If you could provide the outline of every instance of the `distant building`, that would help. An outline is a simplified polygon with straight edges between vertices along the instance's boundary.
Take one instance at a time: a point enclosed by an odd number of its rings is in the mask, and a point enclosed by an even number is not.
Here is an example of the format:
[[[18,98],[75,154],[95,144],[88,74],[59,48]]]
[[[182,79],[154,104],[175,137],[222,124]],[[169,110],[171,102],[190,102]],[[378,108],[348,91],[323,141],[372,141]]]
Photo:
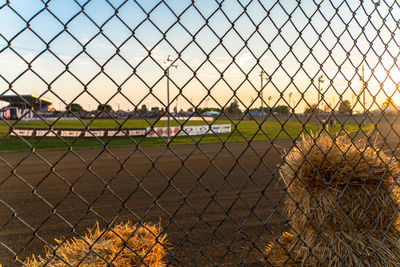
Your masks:
[[[0,109],[0,116],[7,119],[18,119],[27,110],[32,110],[38,113],[47,113],[53,111],[52,105],[51,101],[44,98],[31,95],[4,95],[0,97],[0,101],[8,102],[7,106]],[[28,117],[32,117],[33,113],[29,112]]]
[[[269,113],[258,111],[251,111],[248,113],[254,116],[257,116],[266,115]]]
[[[208,111],[204,112],[200,115],[205,116],[216,116],[220,115],[220,112],[216,111]]]
[[[0,109],[0,118],[2,118],[14,120],[18,119],[21,115],[21,110],[17,109],[19,108],[11,107],[8,107]]]

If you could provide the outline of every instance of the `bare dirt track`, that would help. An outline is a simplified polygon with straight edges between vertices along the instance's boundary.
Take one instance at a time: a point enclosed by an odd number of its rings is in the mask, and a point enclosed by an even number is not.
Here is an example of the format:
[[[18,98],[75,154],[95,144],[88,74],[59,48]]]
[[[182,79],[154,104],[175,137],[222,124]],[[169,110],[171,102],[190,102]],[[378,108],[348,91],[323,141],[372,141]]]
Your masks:
[[[169,149],[163,147],[123,148],[104,151],[97,149],[70,151],[52,151],[29,153],[1,153],[0,179],[0,261],[5,266],[22,264],[11,264],[13,260],[12,250],[22,260],[33,254],[44,254],[44,243],[54,244],[53,238],[68,238],[77,233],[82,233],[97,222],[103,227],[112,220],[116,222],[130,220],[134,222],[144,221],[157,223],[161,221],[170,243],[169,264],[176,266],[206,266],[210,265],[233,266],[259,266],[263,249],[273,233],[281,233],[285,226],[282,208],[283,187],[278,181],[277,165],[282,162],[281,153],[292,145],[292,140],[278,140],[273,147],[270,143],[262,142],[221,144],[203,144],[198,147],[191,145],[174,146]]]

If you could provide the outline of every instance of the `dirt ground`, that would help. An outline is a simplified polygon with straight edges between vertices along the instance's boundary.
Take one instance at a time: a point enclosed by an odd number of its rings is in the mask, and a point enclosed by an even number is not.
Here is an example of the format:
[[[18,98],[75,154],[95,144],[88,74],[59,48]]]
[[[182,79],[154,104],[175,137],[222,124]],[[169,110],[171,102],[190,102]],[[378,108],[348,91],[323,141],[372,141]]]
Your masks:
[[[125,148],[106,151],[95,149],[73,151],[52,151],[32,153],[1,153],[0,174],[1,179],[0,188],[0,230],[0,262],[6,266],[13,261],[13,253],[17,254],[19,259],[24,259],[32,254],[43,254],[45,243],[54,244],[53,238],[69,238],[74,232],[82,233],[98,221],[103,228],[110,221],[160,222],[168,236],[170,247],[168,260],[171,265],[192,266],[222,265],[231,266],[244,264],[258,266],[262,257],[262,251],[273,233],[279,234],[285,227],[281,202],[283,195],[277,168],[282,161],[281,153],[291,145],[291,140],[279,140],[272,146],[266,142],[232,143],[224,146],[220,144],[205,144],[198,147],[190,145],[175,146],[170,149],[163,147]],[[16,210],[14,215],[11,209]]]
[[[175,266],[260,266],[265,245],[273,236],[279,234],[286,229],[282,203],[284,195],[277,170],[282,161],[282,154],[293,145],[293,140],[280,140],[273,143],[259,141],[250,143],[212,144],[203,144],[198,147],[190,145],[175,146],[168,149],[164,147],[124,148],[105,151],[97,149],[70,151],[52,151],[32,153],[4,153],[0,155],[0,262],[5,266],[21,266],[13,258],[15,253],[20,261],[33,254],[44,254],[44,244],[54,244],[53,238],[68,238],[75,234],[82,233],[97,222],[103,227],[112,221],[161,222],[169,242],[168,264]],[[380,128],[383,135],[389,134],[386,141],[390,144],[383,149],[397,149],[399,138],[387,125]]]

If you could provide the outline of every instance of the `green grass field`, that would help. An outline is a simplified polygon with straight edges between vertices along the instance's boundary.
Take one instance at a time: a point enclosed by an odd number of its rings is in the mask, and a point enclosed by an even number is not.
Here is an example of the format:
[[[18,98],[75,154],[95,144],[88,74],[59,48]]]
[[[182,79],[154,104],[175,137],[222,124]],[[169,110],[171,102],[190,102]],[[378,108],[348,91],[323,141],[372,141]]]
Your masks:
[[[231,122],[227,120],[217,120],[213,124],[231,124],[232,133],[227,134],[184,137],[177,137],[170,141],[172,145],[184,144],[207,143],[236,142],[247,142],[251,140],[266,140],[286,138],[295,138],[301,134],[315,133],[319,130],[316,122],[308,122],[304,127],[301,123],[290,121],[285,123],[276,121],[268,121],[264,123],[264,133],[260,130],[260,126],[254,121],[249,120],[235,121]],[[129,147],[138,145],[145,146],[165,145],[167,141],[160,138],[146,138],[142,137],[128,138],[119,137],[117,138],[101,138],[101,141],[94,138],[30,138],[8,137],[9,127],[5,122],[1,122],[0,127],[0,152],[17,151],[30,151],[32,145],[37,150],[52,150],[67,149],[70,145],[74,149],[95,148],[110,147]],[[155,127],[167,126],[167,121],[158,121],[150,120],[147,122],[144,120],[128,120],[123,125],[124,128],[145,128],[155,123]],[[90,123],[90,120],[84,120],[84,123],[89,124],[90,129],[99,128],[114,128],[118,127],[118,123],[112,120],[96,120]],[[82,128],[85,126],[81,121],[67,121],[47,122],[55,128]],[[347,124],[343,126],[339,124],[329,129],[330,134],[338,134],[344,131],[351,132],[357,131],[360,127],[356,124]],[[19,122],[14,125],[16,127],[48,127],[46,123],[42,121],[33,121],[31,122]],[[181,121],[182,125],[205,125],[204,121],[191,121],[185,122]],[[372,128],[372,125],[367,125],[362,128],[366,131]],[[178,122],[171,120],[171,126],[179,126]]]

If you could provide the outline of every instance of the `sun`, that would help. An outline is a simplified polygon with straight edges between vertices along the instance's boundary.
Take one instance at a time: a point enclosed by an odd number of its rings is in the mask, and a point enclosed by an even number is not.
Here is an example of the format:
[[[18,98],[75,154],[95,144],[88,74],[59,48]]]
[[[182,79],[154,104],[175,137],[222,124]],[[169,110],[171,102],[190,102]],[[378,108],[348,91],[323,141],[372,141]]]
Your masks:
[[[371,94],[376,94],[376,103],[380,106],[389,96],[395,104],[400,107],[400,90],[399,86],[400,82],[400,71],[397,69],[393,69],[387,70],[381,66],[378,66],[374,71],[370,73],[369,88],[371,90]]]

